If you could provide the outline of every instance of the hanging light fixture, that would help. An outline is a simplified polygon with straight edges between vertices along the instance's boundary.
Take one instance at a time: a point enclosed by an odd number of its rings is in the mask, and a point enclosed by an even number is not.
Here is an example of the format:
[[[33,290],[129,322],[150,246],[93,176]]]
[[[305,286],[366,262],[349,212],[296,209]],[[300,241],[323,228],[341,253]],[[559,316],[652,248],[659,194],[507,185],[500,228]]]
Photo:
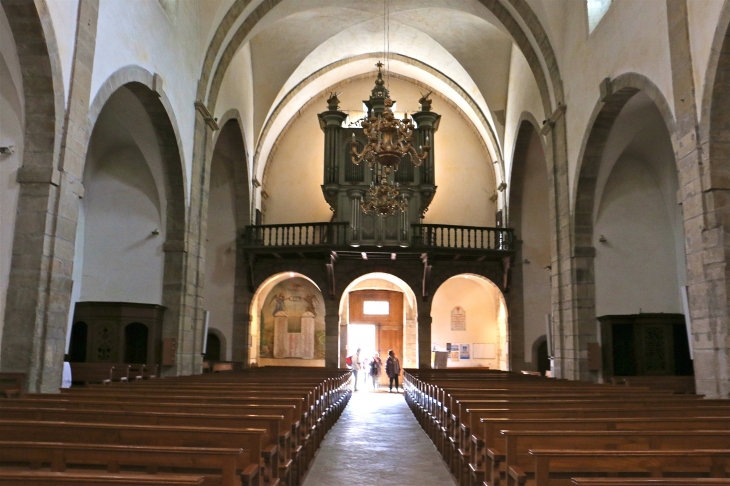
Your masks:
[[[384,217],[397,212],[406,212],[408,208],[408,201],[404,196],[398,197],[400,193],[397,182],[395,185],[388,183],[384,176],[379,184],[371,183],[368,191],[368,195],[367,199],[362,199],[360,205],[364,213],[374,213],[379,216]]]
[[[399,212],[406,212],[408,208],[407,198],[400,193],[398,183],[392,184],[387,180],[392,171],[397,171],[400,161],[405,157],[409,157],[414,166],[421,166],[431,150],[429,138],[426,134],[425,144],[415,148],[416,127],[407,112],[403,119],[396,118],[392,110],[393,102],[385,85],[382,69],[385,65],[379,61],[376,65],[378,69],[376,81],[369,100],[367,116],[358,121],[367,140],[361,151],[358,151],[358,141],[354,132],[350,144],[351,162],[356,165],[366,162],[370,169],[374,171],[375,179],[379,179],[378,183],[372,182],[366,198],[362,200],[360,206],[365,213],[373,213],[383,217]],[[384,50],[386,62],[389,62],[389,15],[388,0],[384,0]],[[427,94],[424,98],[430,104]]]
[[[412,118],[409,118],[407,112],[402,120],[395,117],[392,108],[393,102],[384,89],[385,98],[382,112],[371,111],[368,116],[361,120],[361,125],[368,140],[362,151],[358,153],[356,135],[352,133],[351,150],[351,161],[357,165],[366,160],[372,170],[378,164],[384,168],[388,175],[393,167],[397,170],[399,161],[407,155],[415,166],[420,166],[430,151],[428,134],[425,139],[426,146],[420,146],[417,152],[414,146],[415,127]],[[383,63],[377,62],[378,73],[374,95],[378,86],[382,87],[384,83],[381,70]]]

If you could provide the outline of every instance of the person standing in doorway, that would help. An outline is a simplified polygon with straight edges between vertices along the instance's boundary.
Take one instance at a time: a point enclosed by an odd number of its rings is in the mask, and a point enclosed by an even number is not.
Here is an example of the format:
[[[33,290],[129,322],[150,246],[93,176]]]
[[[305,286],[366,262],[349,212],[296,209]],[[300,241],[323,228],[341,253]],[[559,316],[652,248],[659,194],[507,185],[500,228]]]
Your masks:
[[[389,392],[392,392],[393,384],[395,382],[395,387],[396,393],[398,392],[399,382],[399,376],[401,371],[401,367],[398,359],[395,355],[393,349],[388,351],[389,356],[386,362],[386,373],[389,378]]]
[[[358,348],[355,355],[352,358],[352,371],[354,379],[354,391],[358,391],[358,373],[362,368],[362,362],[360,356],[361,349]]]
[[[381,373],[382,367],[382,362],[380,358],[378,353],[375,353],[371,361],[370,366],[370,376],[372,377],[373,389],[379,389],[379,378]]]

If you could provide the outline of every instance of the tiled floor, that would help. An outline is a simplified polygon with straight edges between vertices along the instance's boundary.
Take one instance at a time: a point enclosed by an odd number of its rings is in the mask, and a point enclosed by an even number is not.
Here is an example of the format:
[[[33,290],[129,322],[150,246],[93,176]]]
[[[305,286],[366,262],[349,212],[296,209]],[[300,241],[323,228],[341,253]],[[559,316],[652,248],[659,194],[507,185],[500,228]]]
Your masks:
[[[420,427],[406,404],[402,393],[388,393],[387,388],[374,392],[361,386],[360,391],[355,392],[342,416],[326,437],[304,481],[303,486],[362,486],[391,485],[436,486],[455,486],[454,481],[440,455]]]

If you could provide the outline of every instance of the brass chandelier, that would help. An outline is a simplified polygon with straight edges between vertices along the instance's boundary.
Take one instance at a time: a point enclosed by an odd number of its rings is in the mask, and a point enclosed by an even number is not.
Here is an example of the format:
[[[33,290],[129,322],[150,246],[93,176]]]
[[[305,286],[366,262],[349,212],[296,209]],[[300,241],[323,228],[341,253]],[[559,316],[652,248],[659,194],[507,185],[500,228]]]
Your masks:
[[[361,200],[360,206],[364,213],[373,213],[383,217],[399,212],[406,212],[408,208],[407,198],[400,193],[398,183],[392,184],[387,180],[392,171],[397,171],[399,163],[407,155],[415,167],[421,166],[431,150],[427,134],[424,146],[419,146],[418,151],[414,146],[415,126],[412,118],[406,113],[403,119],[396,118],[392,110],[393,103],[385,86],[382,73],[383,62],[377,62],[378,74],[372,96],[380,98],[383,104],[382,110],[370,110],[367,116],[359,121],[368,142],[358,153],[358,143],[353,132],[350,152],[352,164],[358,165],[364,161],[368,163],[369,168],[378,174],[379,183],[371,182],[366,199]]]
[[[357,150],[357,142],[353,132],[351,144],[351,158],[355,166],[366,160],[372,170],[378,164],[385,168],[386,174],[390,173],[391,168],[397,169],[400,161],[404,156],[409,156],[414,166],[420,166],[430,151],[429,139],[426,135],[425,146],[419,146],[419,154],[413,146],[415,130],[412,118],[408,118],[407,112],[402,120],[395,117],[392,111],[393,102],[388,95],[384,101],[384,108],[382,113],[371,113],[360,121],[363,131],[368,139],[368,143],[359,154]],[[381,69],[384,63],[377,62],[378,74],[376,81],[376,89],[384,85]]]
[[[399,212],[406,212],[408,208],[408,201],[404,196],[398,197],[400,193],[397,182],[395,185],[390,184],[384,176],[379,184],[371,183],[368,191],[368,195],[367,199],[361,199],[360,206],[364,213],[374,213],[379,216],[384,217]]]

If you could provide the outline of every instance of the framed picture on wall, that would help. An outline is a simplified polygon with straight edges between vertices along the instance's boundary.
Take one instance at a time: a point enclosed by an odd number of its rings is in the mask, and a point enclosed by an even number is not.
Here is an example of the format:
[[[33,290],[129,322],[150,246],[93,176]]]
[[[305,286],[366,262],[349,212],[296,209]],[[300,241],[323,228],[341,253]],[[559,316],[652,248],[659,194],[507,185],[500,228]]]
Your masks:
[[[470,349],[471,345],[469,344],[461,344],[460,347],[460,359],[462,360],[466,360],[470,359]]]

